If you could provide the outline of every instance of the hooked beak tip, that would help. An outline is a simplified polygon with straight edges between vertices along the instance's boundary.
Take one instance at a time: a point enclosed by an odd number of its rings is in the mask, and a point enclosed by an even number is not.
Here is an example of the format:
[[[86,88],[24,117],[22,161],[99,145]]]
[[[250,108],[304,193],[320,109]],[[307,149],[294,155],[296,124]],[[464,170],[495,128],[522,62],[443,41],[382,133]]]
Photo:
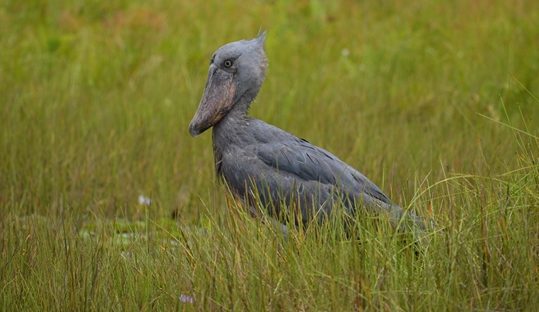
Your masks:
[[[196,137],[197,136],[201,133],[199,129],[192,124],[190,124],[189,127],[189,132],[192,137]]]

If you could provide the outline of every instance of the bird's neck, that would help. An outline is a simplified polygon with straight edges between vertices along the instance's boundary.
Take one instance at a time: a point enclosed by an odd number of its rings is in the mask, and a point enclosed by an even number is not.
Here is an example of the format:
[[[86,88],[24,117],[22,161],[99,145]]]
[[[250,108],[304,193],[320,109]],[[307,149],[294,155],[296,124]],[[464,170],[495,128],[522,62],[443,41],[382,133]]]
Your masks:
[[[253,101],[250,99],[245,97],[241,97],[238,101],[232,108],[222,119],[219,123],[215,125],[213,130],[214,136],[214,140],[216,134],[227,134],[234,133],[241,128],[248,118],[247,114],[250,104]]]
[[[229,148],[240,147],[250,141],[249,137],[250,133],[247,128],[249,125],[250,118],[247,114],[249,105],[251,103],[243,103],[241,102],[236,104],[228,114],[217,124],[213,127],[212,136],[215,165],[217,174],[220,175],[220,165],[223,153]]]

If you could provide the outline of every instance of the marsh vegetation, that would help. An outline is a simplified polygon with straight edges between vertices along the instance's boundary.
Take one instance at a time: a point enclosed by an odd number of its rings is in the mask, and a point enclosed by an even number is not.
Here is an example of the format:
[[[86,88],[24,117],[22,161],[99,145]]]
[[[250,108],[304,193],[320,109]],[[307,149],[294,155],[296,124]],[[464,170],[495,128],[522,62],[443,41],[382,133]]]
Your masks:
[[[0,310],[282,310],[337,311],[360,310],[534,310],[539,304],[539,3],[534,1],[361,1],[324,2],[320,1],[261,1],[248,5],[233,2],[155,1],[4,1],[0,1]],[[250,113],[332,152],[376,182],[397,204],[436,220],[438,227],[428,234],[428,243],[418,247],[382,221],[360,217],[357,237],[349,238],[331,224],[305,230],[292,230],[287,240],[272,227],[250,218],[215,179],[210,134],[192,140],[186,129],[201,96],[212,51],[224,43],[256,35],[260,28],[269,30],[265,47],[270,61],[267,79]]]

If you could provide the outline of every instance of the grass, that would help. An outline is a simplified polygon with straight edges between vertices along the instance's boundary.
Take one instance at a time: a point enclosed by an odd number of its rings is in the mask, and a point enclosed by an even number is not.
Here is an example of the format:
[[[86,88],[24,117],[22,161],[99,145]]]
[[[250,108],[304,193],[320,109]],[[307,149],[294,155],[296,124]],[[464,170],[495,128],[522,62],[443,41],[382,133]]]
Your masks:
[[[0,8],[0,310],[406,310],[534,310],[539,304],[539,17],[539,5],[532,1],[387,1],[383,2],[259,1],[248,6],[234,2],[150,1],[2,1]],[[271,227],[249,217],[215,180],[210,134],[192,140],[186,130],[201,95],[211,51],[229,41],[255,36],[260,28],[269,30],[266,48],[270,63],[267,79],[251,113],[331,151],[378,183],[396,203],[435,219],[439,226],[419,247],[402,238],[383,222],[360,217],[357,238],[346,238],[332,225],[300,231],[294,229],[286,240]],[[141,194],[153,199],[150,206],[137,204]]]

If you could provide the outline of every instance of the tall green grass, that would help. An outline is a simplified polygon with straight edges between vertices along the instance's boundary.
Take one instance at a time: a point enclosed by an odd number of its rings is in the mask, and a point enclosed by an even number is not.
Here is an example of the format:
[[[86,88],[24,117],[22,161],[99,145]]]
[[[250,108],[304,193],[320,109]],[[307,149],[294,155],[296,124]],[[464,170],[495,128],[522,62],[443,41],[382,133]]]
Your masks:
[[[0,10],[0,310],[384,310],[534,310],[539,301],[539,5],[532,1],[389,1],[381,2],[261,1],[248,5],[232,2],[197,3],[190,1],[2,1]],[[370,177],[400,205],[436,220],[438,227],[419,243],[394,231],[386,222],[359,215],[357,235],[348,237],[330,223],[319,228],[293,229],[286,239],[271,225],[249,217],[239,203],[230,198],[214,176],[210,134],[192,140],[186,129],[199,101],[211,52],[225,42],[255,36],[259,29],[268,29],[266,48],[270,63],[268,76],[251,113],[329,150]],[[151,206],[137,204],[139,194],[152,198]]]

